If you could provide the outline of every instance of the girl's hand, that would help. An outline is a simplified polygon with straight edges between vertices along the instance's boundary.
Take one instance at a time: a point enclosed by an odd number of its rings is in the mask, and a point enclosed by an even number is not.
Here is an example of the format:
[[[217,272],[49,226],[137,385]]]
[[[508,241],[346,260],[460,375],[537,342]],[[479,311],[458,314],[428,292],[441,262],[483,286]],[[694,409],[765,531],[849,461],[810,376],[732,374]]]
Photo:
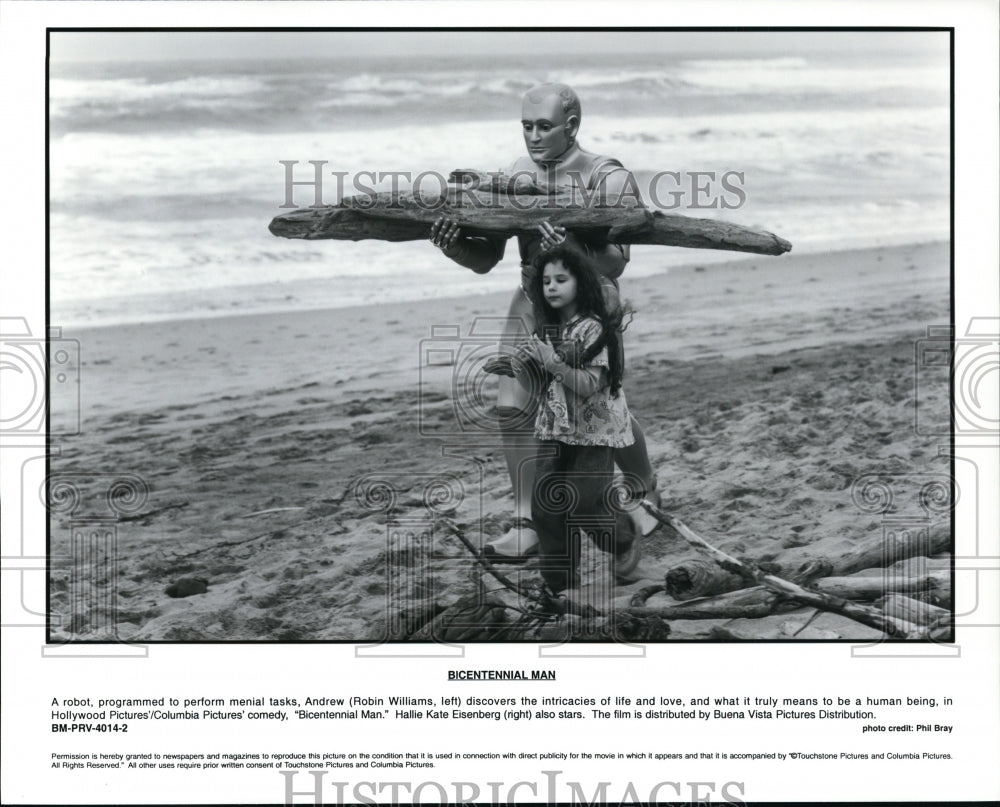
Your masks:
[[[516,363],[529,364],[540,364],[539,356],[534,343],[533,336],[528,341],[521,343],[514,349],[512,355]]]
[[[541,235],[541,247],[543,251],[547,251],[566,242],[567,236],[566,228],[553,226],[550,222],[546,221],[539,224],[537,228]]]
[[[548,371],[554,373],[565,368],[564,357],[559,353],[548,343],[541,340],[536,334],[532,334],[530,345],[533,352],[538,362]]]

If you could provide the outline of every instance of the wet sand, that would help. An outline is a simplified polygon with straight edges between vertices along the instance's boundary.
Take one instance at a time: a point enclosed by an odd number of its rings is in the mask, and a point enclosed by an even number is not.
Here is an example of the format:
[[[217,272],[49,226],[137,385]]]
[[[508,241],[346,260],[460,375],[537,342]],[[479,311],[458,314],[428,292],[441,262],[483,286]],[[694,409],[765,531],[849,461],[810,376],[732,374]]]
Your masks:
[[[185,641],[278,640],[378,641],[398,610],[452,602],[472,590],[469,554],[455,536],[459,532],[477,546],[510,527],[511,489],[491,418],[496,381],[475,372],[507,307],[507,294],[369,307],[87,329],[63,334],[81,342],[81,434],[64,439],[51,471],[74,479],[86,502],[97,501],[109,477],[133,473],[147,485],[149,498],[117,524],[117,575],[82,567],[77,592],[111,594],[113,629],[121,639]],[[859,506],[851,491],[855,481],[876,472],[911,481],[949,472],[936,438],[914,430],[915,344],[930,327],[949,324],[949,245],[939,243],[776,258],[743,258],[730,264],[687,267],[640,279],[623,278],[622,294],[638,310],[626,334],[628,401],[645,429],[665,508],[728,551],[760,561],[778,561],[789,552],[830,556],[882,532],[883,517]],[[73,597],[68,562],[71,520],[57,513],[52,519],[52,610],[66,617],[52,638],[107,639],[105,627]],[[778,617],[727,626],[755,638],[868,638],[871,629],[825,614],[815,619]],[[661,579],[671,566],[695,553],[663,529],[648,539],[641,581],[613,592],[618,598]],[[920,388],[920,404],[939,421],[948,410],[947,383]],[[179,599],[163,589],[183,576],[207,580],[207,591]],[[675,638],[705,638],[722,621],[672,624]],[[415,534],[428,550],[418,563],[397,536]],[[912,496],[896,506],[899,518],[927,515]],[[649,605],[672,602],[661,593]]]

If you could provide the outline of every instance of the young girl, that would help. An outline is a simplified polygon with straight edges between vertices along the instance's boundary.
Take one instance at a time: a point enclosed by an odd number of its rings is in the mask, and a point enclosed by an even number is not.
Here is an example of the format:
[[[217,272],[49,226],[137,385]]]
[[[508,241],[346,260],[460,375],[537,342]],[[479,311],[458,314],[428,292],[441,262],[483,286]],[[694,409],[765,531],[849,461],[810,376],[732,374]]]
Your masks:
[[[615,553],[618,560],[633,565],[632,532],[618,536],[611,510],[614,449],[633,444],[630,413],[621,387],[623,355],[620,348],[622,311],[608,311],[598,273],[584,256],[568,246],[559,246],[538,256],[529,293],[534,309],[536,331],[513,364],[519,382],[538,391],[540,402],[533,434],[540,441],[532,501],[532,517],[540,542],[540,567],[545,581],[554,593],[579,585],[580,530],[589,534],[603,550]]]

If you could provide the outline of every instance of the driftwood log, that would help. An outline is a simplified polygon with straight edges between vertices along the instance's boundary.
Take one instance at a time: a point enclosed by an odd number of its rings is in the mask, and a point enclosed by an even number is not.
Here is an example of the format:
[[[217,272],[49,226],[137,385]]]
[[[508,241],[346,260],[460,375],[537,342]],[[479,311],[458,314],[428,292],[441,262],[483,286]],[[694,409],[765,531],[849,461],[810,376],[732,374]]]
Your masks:
[[[613,607],[607,614],[553,595],[543,586],[521,584],[503,575],[458,529],[453,533],[473,555],[481,569],[478,592],[463,597],[449,606],[426,602],[410,611],[401,611],[391,641],[417,640],[447,642],[497,641],[662,641],[671,634],[666,620],[707,620],[758,619],[804,606],[834,613],[876,629],[891,638],[950,641],[953,630],[949,611],[935,606],[934,592],[950,592],[950,569],[927,569],[931,562],[926,557],[910,558],[914,563],[906,563],[905,543],[891,547],[894,567],[869,576],[827,578],[813,581],[809,588],[774,574],[773,565],[760,566],[733,557],[716,548],[676,518],[643,501],[643,506],[661,522],[668,525],[712,560],[724,573],[744,580],[744,588],[718,595],[658,606],[646,606],[647,597],[666,589],[656,584],[634,592],[627,607]],[[493,577],[502,587],[489,592],[484,577]],[[869,556],[861,548],[851,554],[854,563]],[[851,601],[883,597],[874,607]],[[753,636],[727,636],[724,629],[714,638],[745,639]],[[924,597],[932,602],[917,601],[896,591]]]
[[[935,606],[951,606],[951,583],[950,572],[945,569],[916,576],[905,576],[894,574],[848,577],[833,577],[817,579],[809,586],[817,591],[852,600],[876,600],[887,594],[896,593],[917,594],[926,602]]]
[[[509,625],[509,620],[503,603],[498,598],[482,596],[480,591],[462,598],[439,613],[412,633],[408,638],[412,640],[457,643],[497,638],[498,633]]]
[[[656,616],[664,620],[679,619],[713,619],[758,618],[772,615],[779,606],[780,598],[778,594],[762,586],[758,586],[701,599],[660,606],[631,606],[625,609],[625,613],[634,616]]]
[[[875,607],[900,622],[908,635],[943,618],[949,612],[936,606],[950,603],[950,597],[930,602],[924,602],[897,595],[882,597],[888,591],[908,591],[922,594],[939,591],[943,594],[950,588],[950,572],[941,571],[915,578],[884,578],[880,576],[852,578],[831,578],[814,581],[810,587],[815,593],[831,598],[827,603],[839,600],[878,600]],[[822,607],[819,600],[806,600],[792,593],[786,598],[769,587],[756,585],[751,587],[716,595],[666,605],[646,606],[635,602],[625,612],[634,616],[656,616],[666,620],[683,619],[757,619],[780,612],[784,606],[790,609],[806,604],[854,618],[854,614]]]
[[[474,190],[465,186],[452,185],[429,192],[389,192],[348,197],[336,205],[300,209],[274,217],[269,228],[273,235],[296,239],[381,240],[396,242],[428,239],[431,226],[442,214],[456,219],[465,234],[511,237],[537,235],[537,225],[544,221],[569,229],[586,239],[622,244],[649,244],[779,255],[789,251],[793,245],[773,233],[717,220],[696,218],[628,205],[599,204],[599,199],[582,200],[579,194],[557,194],[517,193],[512,189]]]
[[[694,599],[735,591],[747,587],[748,583],[745,577],[731,573],[719,567],[715,562],[697,558],[693,558],[669,569],[665,577],[665,590],[672,598],[679,601]]]
[[[940,522],[925,532],[912,532],[905,536],[900,533],[888,538],[881,534],[864,539],[856,546],[839,556],[814,558],[806,561],[767,564],[766,568],[796,583],[805,584],[824,577],[845,576],[874,567],[884,567],[908,558],[935,554],[949,549],[953,540],[948,522]],[[673,567],[666,575],[666,591],[675,599],[684,600],[737,590],[752,584],[745,578],[720,568],[715,563],[696,558]],[[881,594],[895,589],[884,589]]]
[[[898,594],[890,594],[878,601],[876,606],[881,608],[885,613],[899,619],[923,626],[943,624],[948,623],[950,619],[950,611]]]
[[[752,605],[754,598],[769,602],[768,594],[776,594],[779,599],[771,602],[772,608],[782,599],[790,600],[822,610],[834,612],[881,631],[891,638],[949,640],[951,627],[943,620],[930,620],[923,624],[915,624],[907,619],[898,618],[878,609],[861,605],[839,597],[809,589],[730,556],[714,547],[675,516],[666,514],[644,499],[642,506],[662,523],[667,524],[696,548],[710,555],[721,568],[746,580],[748,586],[759,585],[767,589],[764,593],[749,592],[750,602],[743,601],[745,605]],[[908,542],[901,540],[892,546],[899,552],[904,552]],[[645,608],[630,608],[627,613],[638,616],[649,610]],[[906,612],[912,616],[915,611],[911,608]],[[910,551],[916,551],[916,547],[910,546]],[[933,607],[918,603],[925,608]],[[892,560],[900,559],[898,554]]]

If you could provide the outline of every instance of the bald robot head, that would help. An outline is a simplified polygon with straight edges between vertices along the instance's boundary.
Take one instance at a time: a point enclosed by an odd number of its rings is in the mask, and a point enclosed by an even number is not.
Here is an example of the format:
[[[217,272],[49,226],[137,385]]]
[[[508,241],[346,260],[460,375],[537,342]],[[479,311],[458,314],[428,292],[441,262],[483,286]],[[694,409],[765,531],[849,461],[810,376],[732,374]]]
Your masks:
[[[542,163],[557,161],[574,145],[579,126],[581,112],[579,99],[571,88],[562,83],[549,83],[533,88],[525,94],[522,104],[522,125],[525,144],[529,154],[535,162]]]
[[[549,96],[556,96],[559,100],[559,104],[566,118],[575,117],[578,126],[582,116],[580,100],[574,90],[566,84],[560,83],[547,83],[532,88],[527,91],[524,97],[525,102],[529,102],[533,105],[541,105]]]

